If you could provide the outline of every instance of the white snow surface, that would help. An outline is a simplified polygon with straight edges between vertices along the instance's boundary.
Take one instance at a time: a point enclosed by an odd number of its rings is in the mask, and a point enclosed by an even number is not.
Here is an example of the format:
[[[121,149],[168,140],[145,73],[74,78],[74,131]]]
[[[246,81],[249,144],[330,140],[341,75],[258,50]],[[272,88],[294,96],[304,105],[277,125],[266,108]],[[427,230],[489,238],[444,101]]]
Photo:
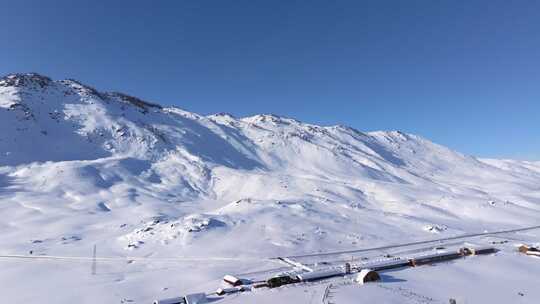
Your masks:
[[[149,303],[154,299],[216,290],[222,275],[248,273],[279,267],[270,257],[378,246],[469,233],[536,225],[540,224],[540,163],[512,160],[479,159],[452,150],[418,136],[397,131],[364,133],[345,126],[318,126],[270,114],[239,118],[226,114],[203,116],[172,107],[167,108],[120,93],[104,93],[73,80],[54,81],[38,74],[13,74],[0,78],[0,255],[80,257],[88,260],[0,258],[0,292],[6,303]],[[500,254],[393,273],[377,285],[344,285],[336,290],[333,303],[357,303],[358,298],[385,303],[447,303],[452,296],[460,303],[539,303],[540,260],[506,250]],[[249,293],[221,299],[222,303],[319,303],[326,285],[318,284]],[[516,238],[512,244],[517,246],[523,239],[539,243],[539,233],[528,232]],[[94,244],[97,249],[96,273],[92,275],[91,260]]]

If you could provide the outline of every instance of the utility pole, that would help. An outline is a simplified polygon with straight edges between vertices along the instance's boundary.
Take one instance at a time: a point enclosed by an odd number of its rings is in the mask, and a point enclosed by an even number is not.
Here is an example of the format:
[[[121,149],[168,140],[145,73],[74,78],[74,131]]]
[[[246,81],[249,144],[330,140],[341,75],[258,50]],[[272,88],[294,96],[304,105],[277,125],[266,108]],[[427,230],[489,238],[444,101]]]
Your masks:
[[[96,257],[97,249],[97,245],[94,244],[93,249],[93,256],[91,270],[92,275],[96,275],[97,264]]]

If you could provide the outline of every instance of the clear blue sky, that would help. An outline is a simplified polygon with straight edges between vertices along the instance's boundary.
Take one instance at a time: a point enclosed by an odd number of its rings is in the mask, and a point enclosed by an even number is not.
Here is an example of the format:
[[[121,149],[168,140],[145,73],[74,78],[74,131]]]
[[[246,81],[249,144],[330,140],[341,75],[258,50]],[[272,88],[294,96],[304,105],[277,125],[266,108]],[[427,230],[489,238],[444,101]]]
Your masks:
[[[236,116],[271,113],[293,117],[303,121],[325,125],[346,124],[363,131],[396,129],[420,135],[468,154],[491,157],[507,157],[540,160],[540,1],[411,1],[261,1],[253,0],[213,1],[50,1],[0,0],[0,74],[35,71],[57,79],[74,78],[102,90],[116,90],[165,104],[204,114],[228,112]]]

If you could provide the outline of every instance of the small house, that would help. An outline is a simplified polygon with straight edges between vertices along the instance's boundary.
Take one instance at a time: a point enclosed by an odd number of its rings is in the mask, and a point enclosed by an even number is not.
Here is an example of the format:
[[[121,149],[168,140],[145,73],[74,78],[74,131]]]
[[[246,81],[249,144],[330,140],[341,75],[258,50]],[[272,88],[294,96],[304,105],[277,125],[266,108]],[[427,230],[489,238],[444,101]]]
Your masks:
[[[362,269],[358,274],[355,279],[356,283],[363,284],[369,282],[379,281],[381,280],[380,276],[377,272],[370,269]]]
[[[242,281],[238,278],[234,276],[230,275],[225,275],[223,279],[224,282],[232,286],[237,286],[242,285]]]

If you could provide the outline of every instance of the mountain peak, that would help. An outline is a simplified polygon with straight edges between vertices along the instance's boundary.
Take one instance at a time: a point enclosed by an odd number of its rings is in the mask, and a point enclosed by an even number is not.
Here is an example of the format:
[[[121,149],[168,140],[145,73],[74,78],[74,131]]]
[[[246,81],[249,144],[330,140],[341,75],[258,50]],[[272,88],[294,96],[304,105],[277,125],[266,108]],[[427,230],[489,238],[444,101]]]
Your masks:
[[[8,87],[9,86],[15,87],[34,86],[38,86],[43,88],[49,85],[53,81],[49,77],[36,73],[15,73],[13,74],[9,74],[1,78],[0,79],[0,86]]]
[[[245,117],[240,120],[242,120],[249,123],[263,123],[284,124],[301,124],[301,122],[295,119],[277,115],[275,114],[260,114],[252,116],[246,117]]]

